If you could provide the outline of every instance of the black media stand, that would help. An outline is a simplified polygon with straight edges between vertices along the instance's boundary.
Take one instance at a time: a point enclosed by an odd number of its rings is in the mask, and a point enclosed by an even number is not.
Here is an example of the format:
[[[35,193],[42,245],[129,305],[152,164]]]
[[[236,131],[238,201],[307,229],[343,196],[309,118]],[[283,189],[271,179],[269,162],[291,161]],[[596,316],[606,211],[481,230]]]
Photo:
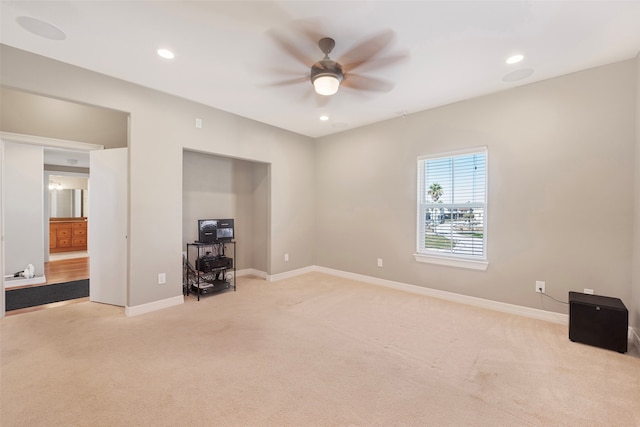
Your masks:
[[[226,242],[204,243],[195,242],[193,243],[187,243],[187,249],[185,262],[183,286],[183,294],[187,296],[192,292],[196,294],[199,301],[201,295],[205,295],[214,292],[232,288],[236,292],[236,269],[234,258],[236,255],[236,241],[224,241]],[[232,251],[232,257],[228,256],[226,252],[229,247]]]

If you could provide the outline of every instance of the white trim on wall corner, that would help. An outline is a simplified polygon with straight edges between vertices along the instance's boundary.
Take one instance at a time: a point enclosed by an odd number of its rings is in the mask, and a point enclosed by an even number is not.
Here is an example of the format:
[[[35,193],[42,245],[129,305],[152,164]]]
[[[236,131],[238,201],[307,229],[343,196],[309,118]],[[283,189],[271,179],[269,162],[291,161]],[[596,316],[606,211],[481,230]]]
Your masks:
[[[130,317],[148,313],[177,305],[184,304],[184,295],[173,297],[145,304],[134,306],[129,306],[125,307],[125,316]]]

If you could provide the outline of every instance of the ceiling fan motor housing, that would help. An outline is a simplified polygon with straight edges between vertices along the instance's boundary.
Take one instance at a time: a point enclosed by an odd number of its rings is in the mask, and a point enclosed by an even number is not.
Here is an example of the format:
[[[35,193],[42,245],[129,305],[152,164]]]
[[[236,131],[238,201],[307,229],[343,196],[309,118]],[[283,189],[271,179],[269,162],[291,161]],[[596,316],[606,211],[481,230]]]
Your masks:
[[[340,64],[334,61],[329,59],[325,59],[315,63],[311,68],[310,77],[312,83],[316,80],[314,79],[324,76],[331,76],[337,79],[341,83],[344,78],[344,74],[342,68]]]

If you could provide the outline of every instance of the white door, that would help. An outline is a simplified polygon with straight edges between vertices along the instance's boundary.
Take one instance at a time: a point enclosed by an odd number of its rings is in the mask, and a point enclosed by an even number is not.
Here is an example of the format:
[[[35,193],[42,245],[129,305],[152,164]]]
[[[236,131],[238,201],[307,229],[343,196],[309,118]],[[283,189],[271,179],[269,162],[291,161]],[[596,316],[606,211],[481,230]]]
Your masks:
[[[88,249],[90,260],[90,301],[122,306],[127,304],[127,260],[128,248],[127,239],[128,161],[128,148],[90,151],[89,211],[88,222]]]

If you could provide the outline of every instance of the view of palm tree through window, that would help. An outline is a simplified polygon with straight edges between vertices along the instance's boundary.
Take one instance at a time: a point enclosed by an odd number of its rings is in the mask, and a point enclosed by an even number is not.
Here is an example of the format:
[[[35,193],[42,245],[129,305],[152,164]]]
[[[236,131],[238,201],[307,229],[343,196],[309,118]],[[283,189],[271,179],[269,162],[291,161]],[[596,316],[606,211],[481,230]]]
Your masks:
[[[469,154],[425,159],[420,161],[421,177],[421,197],[419,209],[420,221],[418,245],[418,253],[432,253],[484,259],[486,239],[485,233],[486,191],[486,151],[482,151]]]

